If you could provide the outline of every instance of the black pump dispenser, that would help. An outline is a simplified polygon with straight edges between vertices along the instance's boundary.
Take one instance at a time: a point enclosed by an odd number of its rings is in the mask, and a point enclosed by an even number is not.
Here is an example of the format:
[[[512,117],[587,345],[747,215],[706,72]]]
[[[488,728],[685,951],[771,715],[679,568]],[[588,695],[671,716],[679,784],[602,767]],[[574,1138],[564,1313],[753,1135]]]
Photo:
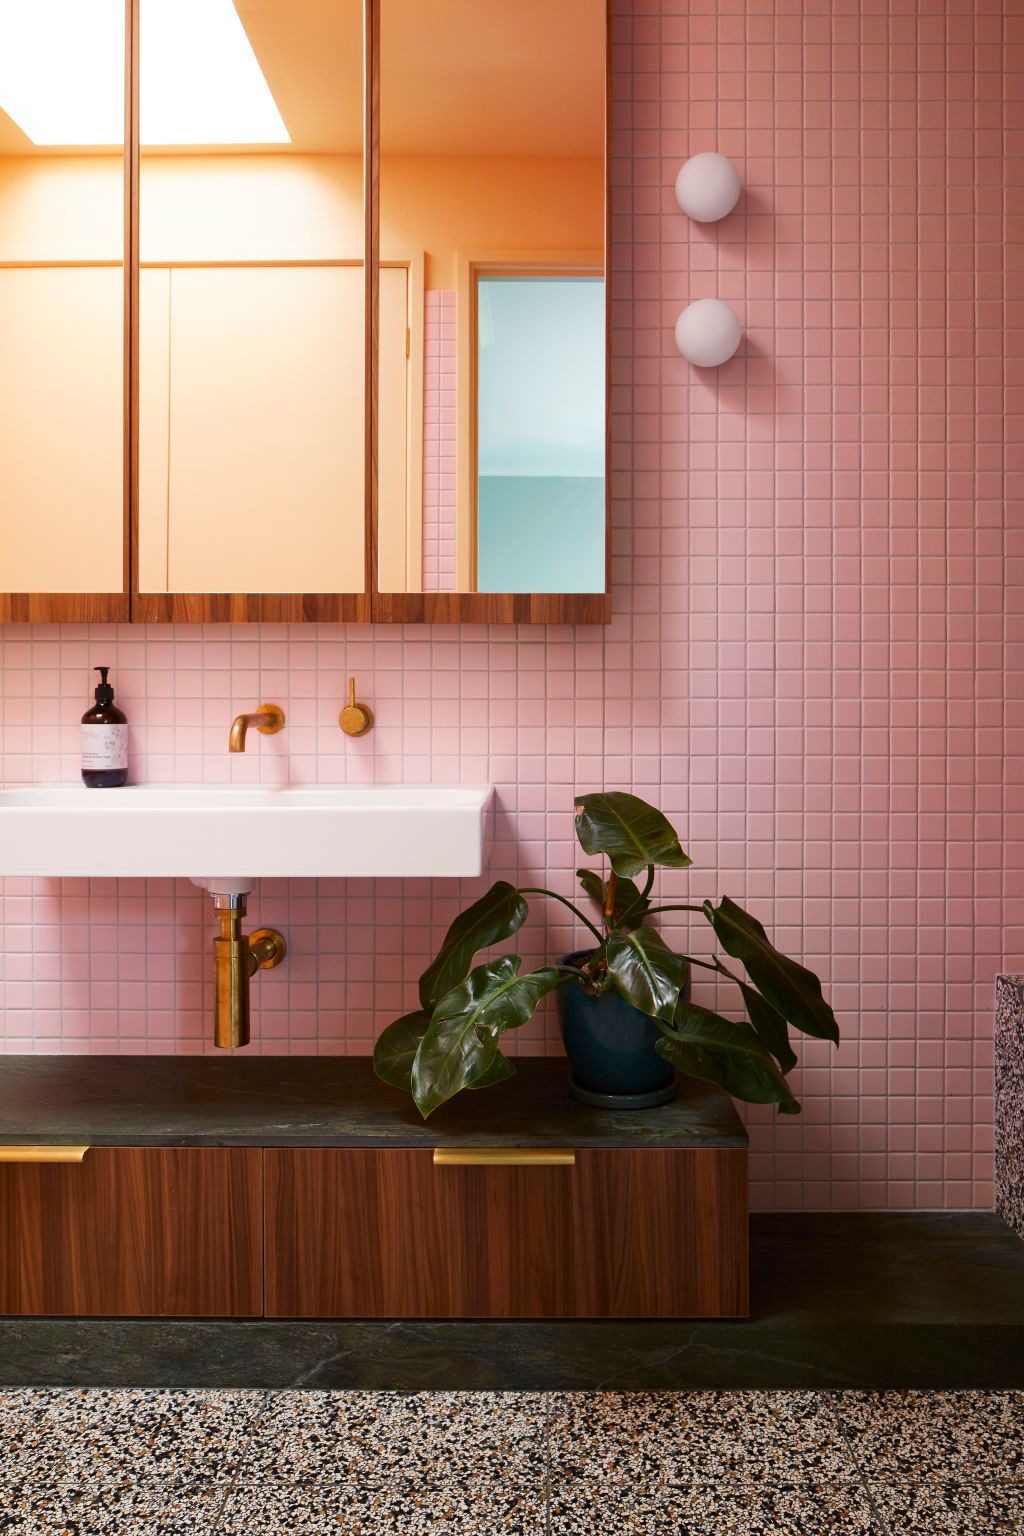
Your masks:
[[[101,681],[94,689],[95,703],[82,717],[82,776],[85,786],[93,788],[110,788],[123,786],[127,781],[127,720],[125,715],[114,703],[114,689],[108,681],[109,666],[99,666],[92,669],[100,673]]]
[[[101,683],[95,687],[94,696],[97,704],[101,706],[108,706],[113,703],[114,691],[108,680],[109,666],[99,666],[92,669],[99,672],[101,676]]]

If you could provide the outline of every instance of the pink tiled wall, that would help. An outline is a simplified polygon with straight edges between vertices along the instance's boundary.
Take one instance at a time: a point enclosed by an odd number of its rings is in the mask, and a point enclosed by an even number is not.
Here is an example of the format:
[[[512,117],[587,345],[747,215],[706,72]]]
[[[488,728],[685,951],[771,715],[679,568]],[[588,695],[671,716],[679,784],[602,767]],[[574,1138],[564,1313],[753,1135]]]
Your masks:
[[[455,522],[456,446],[456,292],[430,289],[424,295],[424,428],[423,527],[423,590],[428,591],[453,591],[456,586],[456,526]]]
[[[502,807],[490,874],[573,889],[572,789],[623,785],[659,802],[677,822],[696,867],[661,886],[675,896],[728,893],[756,908],[783,946],[823,973],[844,1029],[840,1052],[810,1041],[795,1081],[805,1109],[798,1121],[750,1110],[754,1203],[787,1207],[990,1205],[993,975],[1020,968],[1022,849],[1021,354],[1021,88],[1024,20],[1015,6],[965,0],[622,0],[614,45],[613,392],[616,619],[602,629],[8,629],[1,638],[4,778],[72,779],[89,666],[109,661],[132,720],[136,775],[177,780],[492,779]],[[186,883],[9,883],[3,895],[4,1045],[6,1050],[207,1050],[210,930],[202,896]],[[457,907],[479,884],[264,884],[252,915],[287,932],[289,960],[255,986],[254,1050],[369,1051],[376,1029],[411,1003],[415,976]],[[717,373],[694,373],[673,353],[671,323],[688,299],[717,293],[736,303],[747,328],[741,355]],[[738,160],[747,190],[722,226],[689,225],[674,207],[672,180],[686,154],[715,146]],[[230,716],[269,697],[287,706],[288,729],[238,760],[225,753]],[[377,714],[378,728],[362,742],[342,738],[335,719],[350,670]],[[557,908],[522,940],[528,960],[566,950],[577,938]],[[521,1043],[559,1049],[548,1015]]]

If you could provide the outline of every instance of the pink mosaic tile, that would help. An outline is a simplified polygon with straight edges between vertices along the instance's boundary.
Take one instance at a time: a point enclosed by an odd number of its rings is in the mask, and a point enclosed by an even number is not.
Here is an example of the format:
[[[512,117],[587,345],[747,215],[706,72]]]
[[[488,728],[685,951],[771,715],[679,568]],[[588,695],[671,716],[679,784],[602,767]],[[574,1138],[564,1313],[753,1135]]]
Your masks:
[[[500,806],[489,874],[572,891],[577,855],[570,820],[574,787],[630,786],[676,819],[696,868],[664,883],[673,893],[728,894],[755,907],[782,945],[822,973],[841,1020],[843,1047],[805,1043],[795,1084],[805,1112],[796,1120],[750,1109],[754,1204],[778,1209],[992,1205],[992,1012],[995,974],[1020,970],[1024,943],[1024,525],[1024,271],[1021,99],[1024,20],[1010,1],[618,0],[613,55],[613,492],[615,617],[608,629],[10,628],[0,632],[0,771],[6,781],[73,779],[90,666],[109,661],[130,720],[136,778],[208,782],[493,781]],[[212,977],[206,899],[186,882],[6,882],[0,897],[3,1051],[208,1051]],[[286,932],[290,957],[254,989],[253,1051],[367,1052],[382,1024],[411,1004],[416,976],[455,911],[484,882],[335,883],[264,883],[250,903],[253,919]],[[674,352],[671,327],[686,301],[718,293],[737,305],[747,334],[737,358],[715,373],[695,373]],[[428,296],[427,469],[434,526],[424,577],[441,581],[447,295]],[[738,209],[719,226],[690,225],[675,207],[672,182],[686,155],[714,147],[735,158],[745,183]],[[225,751],[230,717],[267,696],[286,705],[289,727],[239,760]],[[365,740],[342,738],[336,716],[350,671],[378,717]],[[521,940],[528,961],[568,950],[577,938],[557,908]],[[523,1031],[519,1048],[560,1050],[550,1013]],[[716,1001],[702,976],[694,995]]]

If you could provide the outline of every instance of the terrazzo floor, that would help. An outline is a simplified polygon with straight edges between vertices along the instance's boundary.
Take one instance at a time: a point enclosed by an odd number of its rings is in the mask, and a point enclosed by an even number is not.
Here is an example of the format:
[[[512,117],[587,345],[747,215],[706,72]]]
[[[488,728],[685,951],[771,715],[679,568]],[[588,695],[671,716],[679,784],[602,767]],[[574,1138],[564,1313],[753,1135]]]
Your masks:
[[[314,1536],[342,1532],[373,1536],[450,1532],[476,1536],[797,1536],[971,1536],[1024,1531],[1024,1392],[419,1393],[17,1389],[0,1392],[0,1532],[5,1536]]]

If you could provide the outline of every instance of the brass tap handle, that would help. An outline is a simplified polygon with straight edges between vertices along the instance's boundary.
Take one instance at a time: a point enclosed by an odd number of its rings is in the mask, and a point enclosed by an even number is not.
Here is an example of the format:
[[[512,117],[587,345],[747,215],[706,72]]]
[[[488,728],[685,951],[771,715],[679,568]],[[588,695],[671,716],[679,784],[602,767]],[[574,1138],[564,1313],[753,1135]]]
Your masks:
[[[261,704],[257,712],[256,727],[261,734],[276,734],[285,726],[285,714],[280,705],[272,704]]]
[[[368,706],[356,701],[356,684],[354,676],[348,679],[349,687],[349,702],[340,712],[339,723],[342,730],[347,736],[358,737],[370,732],[374,724],[374,717]]]

